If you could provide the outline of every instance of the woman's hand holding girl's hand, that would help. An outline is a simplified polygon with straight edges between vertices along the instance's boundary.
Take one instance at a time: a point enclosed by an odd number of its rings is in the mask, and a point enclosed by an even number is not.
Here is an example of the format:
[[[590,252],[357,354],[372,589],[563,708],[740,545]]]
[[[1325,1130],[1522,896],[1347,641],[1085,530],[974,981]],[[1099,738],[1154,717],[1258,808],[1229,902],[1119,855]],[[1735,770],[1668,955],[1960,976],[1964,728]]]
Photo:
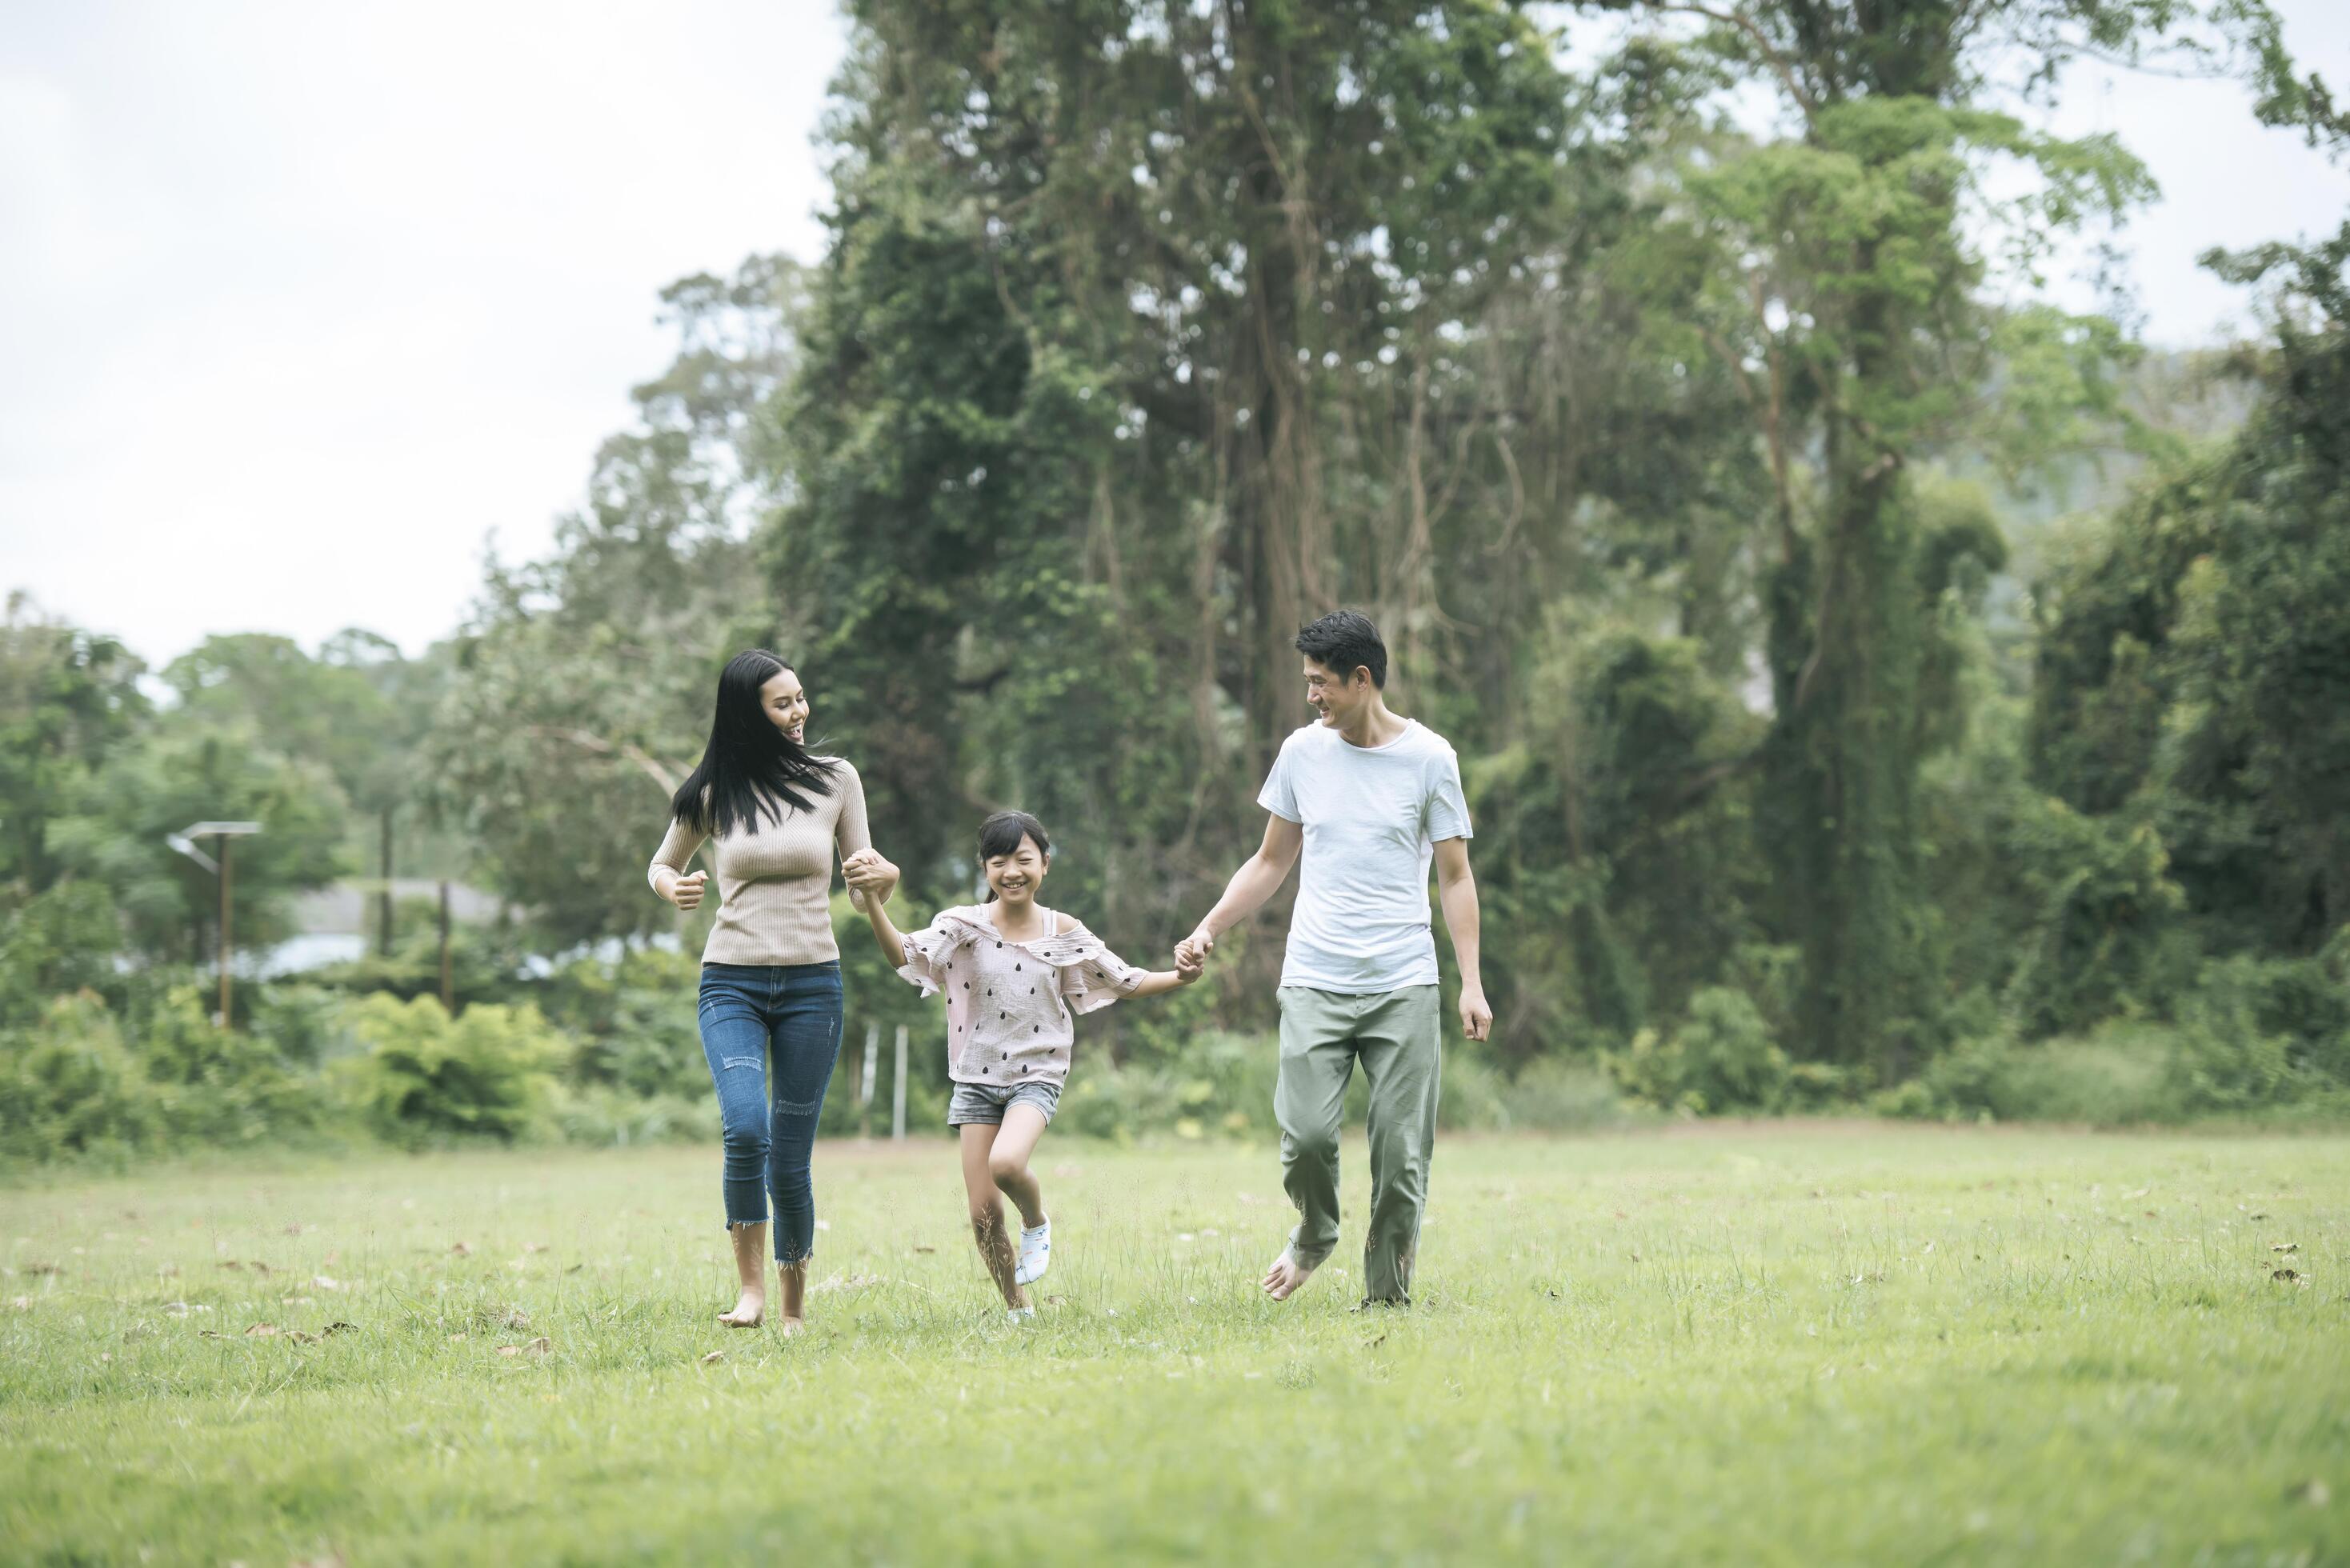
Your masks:
[[[1179,950],[1176,973],[1179,985],[1189,985],[1199,981],[1204,973],[1204,963],[1196,960],[1187,961],[1186,955]]]
[[[676,877],[670,881],[667,895],[670,901],[681,911],[693,911],[702,902],[708,873],[700,869],[689,874]]]
[[[900,877],[899,868],[869,847],[847,857],[843,863],[844,878],[851,888],[866,895],[876,903],[887,903]]]

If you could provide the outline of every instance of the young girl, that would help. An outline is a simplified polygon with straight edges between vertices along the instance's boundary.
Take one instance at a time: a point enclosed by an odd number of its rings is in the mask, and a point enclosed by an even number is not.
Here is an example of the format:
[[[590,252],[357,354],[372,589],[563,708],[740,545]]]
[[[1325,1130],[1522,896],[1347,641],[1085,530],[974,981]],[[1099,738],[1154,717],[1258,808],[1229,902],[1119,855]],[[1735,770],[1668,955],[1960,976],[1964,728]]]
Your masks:
[[[864,892],[867,915],[883,953],[926,996],[944,990],[948,998],[950,1076],[954,1083],[948,1124],[960,1129],[962,1168],[978,1248],[1015,1323],[1034,1315],[1024,1287],[1044,1276],[1050,1262],[1051,1227],[1030,1161],[1067,1078],[1074,1039],[1073,1015],[1108,1005],[1124,996],[1153,997],[1198,980],[1199,966],[1149,973],[1124,963],[1073,917],[1046,910],[1036,900],[1051,863],[1049,841],[1041,824],[1025,813],[1003,811],[982,825],[978,853],[991,894],[986,903],[944,909],[924,930],[901,936],[883,906],[897,869],[870,850],[844,865],[849,884]],[[999,1189],[1015,1203],[1024,1222],[1016,1254],[1005,1231]]]

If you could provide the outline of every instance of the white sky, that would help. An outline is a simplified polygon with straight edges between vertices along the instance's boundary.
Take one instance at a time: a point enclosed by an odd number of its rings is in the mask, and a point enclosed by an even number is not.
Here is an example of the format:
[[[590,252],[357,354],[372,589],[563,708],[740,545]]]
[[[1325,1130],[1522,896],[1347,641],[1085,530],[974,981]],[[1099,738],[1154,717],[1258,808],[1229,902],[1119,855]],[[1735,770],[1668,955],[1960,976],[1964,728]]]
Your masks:
[[[492,535],[509,558],[543,551],[556,514],[577,504],[596,443],[629,418],[626,389],[667,362],[654,293],[675,277],[774,248],[816,259],[825,186],[811,140],[843,42],[829,0],[406,1],[0,1],[0,592],[24,587],[48,611],[120,636],[158,663],[215,630],[279,630],[310,645],[349,624],[382,631],[412,650],[455,628]],[[2173,345],[2206,340],[2243,317],[2242,301],[2193,265],[2207,244],[2329,232],[2350,204],[2350,175],[2251,120],[2241,89],[2097,71],[2081,74],[2061,129],[2112,129],[2153,166],[2166,200],[2123,233],[2150,338]],[[2334,0],[2279,0],[2301,64],[2350,88],[2350,6]]]

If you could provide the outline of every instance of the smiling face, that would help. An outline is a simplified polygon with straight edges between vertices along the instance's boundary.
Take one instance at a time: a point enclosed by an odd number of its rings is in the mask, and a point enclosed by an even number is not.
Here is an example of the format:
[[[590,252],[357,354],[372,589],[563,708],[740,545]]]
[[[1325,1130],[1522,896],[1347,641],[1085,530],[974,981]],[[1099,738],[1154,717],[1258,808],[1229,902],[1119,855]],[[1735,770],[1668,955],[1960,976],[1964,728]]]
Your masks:
[[[1023,836],[1016,849],[1008,854],[988,857],[982,868],[989,887],[1003,904],[1014,912],[1033,903],[1050,866],[1050,856],[1038,848],[1033,837]]]
[[[806,694],[795,672],[785,667],[769,679],[760,688],[762,710],[770,721],[795,743],[804,744],[809,709]]]
[[[1302,660],[1308,703],[1317,711],[1325,727],[1344,729],[1358,716],[1378,691],[1367,670],[1357,665],[1349,680],[1309,655]]]

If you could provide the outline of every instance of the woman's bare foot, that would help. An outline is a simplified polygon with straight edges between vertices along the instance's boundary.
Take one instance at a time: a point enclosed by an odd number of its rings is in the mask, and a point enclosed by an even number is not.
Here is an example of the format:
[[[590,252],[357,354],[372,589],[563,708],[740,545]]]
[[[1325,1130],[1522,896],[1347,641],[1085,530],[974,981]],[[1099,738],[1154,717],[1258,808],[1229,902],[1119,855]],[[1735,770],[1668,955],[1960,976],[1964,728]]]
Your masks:
[[[755,1328],[763,1322],[766,1299],[765,1282],[767,1223],[762,1222],[730,1226],[730,1236],[737,1265],[741,1293],[737,1304],[732,1311],[719,1314],[719,1322],[727,1327]]]
[[[790,1337],[802,1332],[805,1327],[804,1319],[798,1316],[784,1316],[779,1320],[778,1332],[783,1337]]]
[[[1315,1266],[1300,1264],[1285,1246],[1270,1266],[1262,1282],[1262,1287],[1269,1297],[1275,1301],[1285,1301],[1311,1277]]]

